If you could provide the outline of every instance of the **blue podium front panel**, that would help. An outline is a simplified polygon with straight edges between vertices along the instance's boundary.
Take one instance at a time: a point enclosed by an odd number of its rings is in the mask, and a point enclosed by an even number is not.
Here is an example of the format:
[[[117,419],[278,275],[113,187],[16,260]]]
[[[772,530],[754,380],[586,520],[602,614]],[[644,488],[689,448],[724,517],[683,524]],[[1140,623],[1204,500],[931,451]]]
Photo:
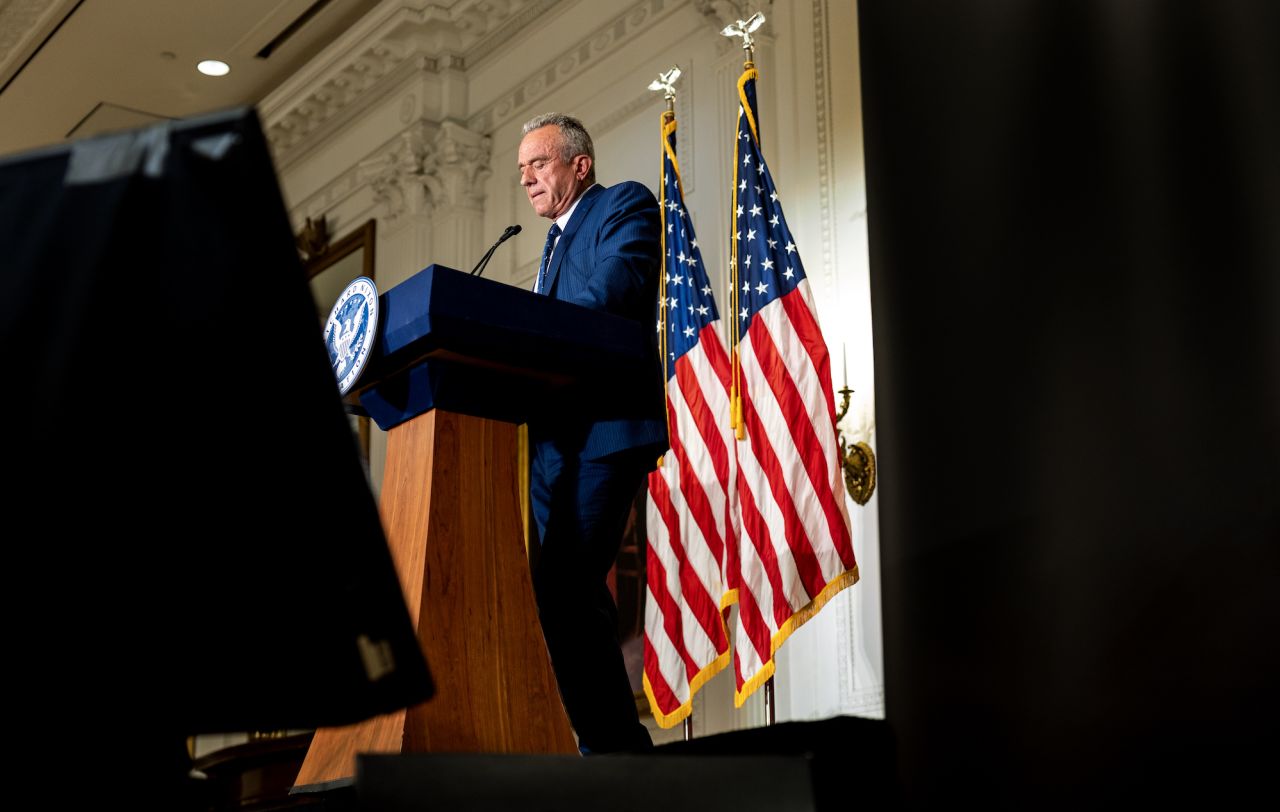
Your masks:
[[[434,408],[510,422],[524,422],[542,410],[558,410],[571,400],[575,408],[596,408],[605,397],[625,411],[630,397],[643,398],[660,376],[650,331],[639,323],[433,264],[380,296],[379,339],[363,379],[357,385],[361,407],[384,431]]]

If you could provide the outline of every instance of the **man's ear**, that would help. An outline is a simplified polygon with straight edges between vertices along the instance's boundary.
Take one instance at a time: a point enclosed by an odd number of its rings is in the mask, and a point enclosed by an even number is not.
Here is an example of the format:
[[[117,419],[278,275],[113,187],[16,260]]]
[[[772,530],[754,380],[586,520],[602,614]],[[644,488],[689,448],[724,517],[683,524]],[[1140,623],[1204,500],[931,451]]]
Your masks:
[[[589,175],[593,161],[590,156],[584,154],[575,157],[575,177],[579,180],[583,180]]]

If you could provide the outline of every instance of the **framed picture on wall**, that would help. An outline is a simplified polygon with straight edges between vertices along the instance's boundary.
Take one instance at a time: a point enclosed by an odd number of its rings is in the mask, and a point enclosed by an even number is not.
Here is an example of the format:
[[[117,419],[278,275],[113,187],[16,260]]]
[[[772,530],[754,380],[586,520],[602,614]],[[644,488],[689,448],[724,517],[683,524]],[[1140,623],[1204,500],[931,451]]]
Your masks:
[[[308,222],[308,230],[320,233],[308,240],[303,236],[299,236],[299,247],[306,255],[304,266],[316,305],[319,328],[323,330],[334,303],[353,279],[364,276],[376,282],[375,267],[376,220],[370,219],[360,227],[330,245],[324,234],[325,228],[323,219],[314,225]],[[358,438],[363,462],[368,473],[370,448],[371,422],[367,416],[348,415],[352,428]]]

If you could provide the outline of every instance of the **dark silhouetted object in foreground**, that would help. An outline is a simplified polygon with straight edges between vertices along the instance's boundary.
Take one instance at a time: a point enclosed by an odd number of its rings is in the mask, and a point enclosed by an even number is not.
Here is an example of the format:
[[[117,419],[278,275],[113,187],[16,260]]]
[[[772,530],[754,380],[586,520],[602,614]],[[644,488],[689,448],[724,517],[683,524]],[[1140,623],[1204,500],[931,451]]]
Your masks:
[[[989,808],[1141,807],[1159,800],[1238,806],[1274,772],[1280,677],[1275,639],[1280,623],[1280,89],[1280,8],[1270,3],[973,2],[948,4],[859,2],[875,352],[887,711],[909,806],[934,808],[967,801]]]
[[[237,110],[0,159],[0,258],[5,305],[0,310],[0,344],[4,349],[5,496],[7,658],[13,722],[34,762],[58,777],[58,793],[107,795],[118,781],[160,806],[172,801],[168,779],[181,764],[185,737],[199,732],[299,728],[349,723],[427,699],[432,689],[329,365],[266,145],[253,111]]]

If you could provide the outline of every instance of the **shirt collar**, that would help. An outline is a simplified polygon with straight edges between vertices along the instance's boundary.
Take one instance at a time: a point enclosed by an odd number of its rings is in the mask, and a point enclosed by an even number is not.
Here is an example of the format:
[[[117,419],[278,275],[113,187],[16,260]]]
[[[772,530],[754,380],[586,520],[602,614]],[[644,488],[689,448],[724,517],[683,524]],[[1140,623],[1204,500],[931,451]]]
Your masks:
[[[585,189],[565,212],[553,222],[560,227],[562,234],[565,229],[572,215],[583,198],[590,189],[598,185],[598,183],[594,183]]]

